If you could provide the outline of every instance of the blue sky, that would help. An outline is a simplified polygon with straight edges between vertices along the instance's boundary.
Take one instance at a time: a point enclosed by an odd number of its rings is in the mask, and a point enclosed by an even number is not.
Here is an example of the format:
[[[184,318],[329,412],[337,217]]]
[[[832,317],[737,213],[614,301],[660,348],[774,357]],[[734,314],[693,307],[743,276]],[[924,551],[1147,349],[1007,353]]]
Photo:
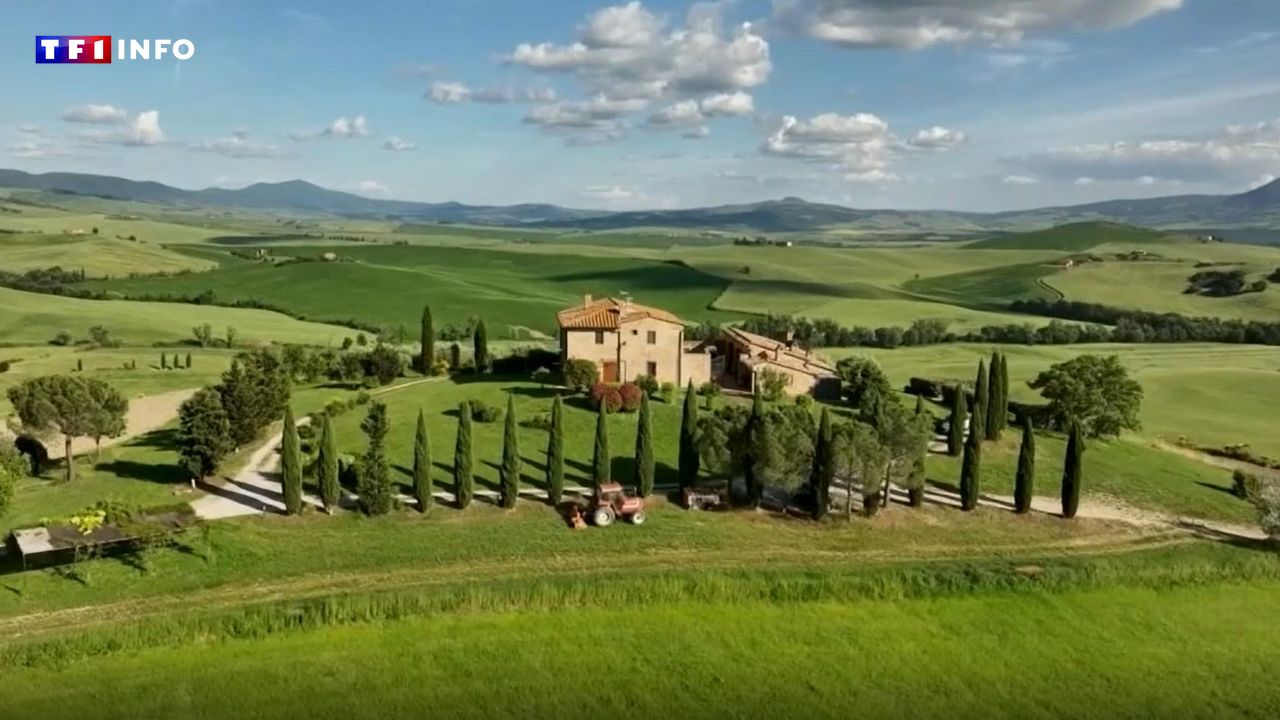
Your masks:
[[[854,206],[998,210],[1125,197],[1244,190],[1280,173],[1280,2],[1257,0],[749,0],[713,3],[477,0],[271,3],[242,0],[16,1],[6,3],[0,58],[8,98],[0,107],[0,165],[32,171],[83,171],[155,180],[190,188],[303,178],[330,187],[381,197],[476,203],[552,202],[568,206],[622,209],[744,202],[790,195]],[[128,38],[189,38],[197,45],[194,58],[91,66],[36,65],[32,53],[36,34],[105,34]]]

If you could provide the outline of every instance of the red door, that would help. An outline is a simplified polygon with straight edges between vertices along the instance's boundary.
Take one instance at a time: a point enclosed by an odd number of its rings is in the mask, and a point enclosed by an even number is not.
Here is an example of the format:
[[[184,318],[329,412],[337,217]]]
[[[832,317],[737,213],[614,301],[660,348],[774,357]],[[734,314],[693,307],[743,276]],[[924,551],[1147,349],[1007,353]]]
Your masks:
[[[602,367],[602,380],[605,382],[618,382],[619,377],[618,368],[618,363],[615,361],[604,361]]]

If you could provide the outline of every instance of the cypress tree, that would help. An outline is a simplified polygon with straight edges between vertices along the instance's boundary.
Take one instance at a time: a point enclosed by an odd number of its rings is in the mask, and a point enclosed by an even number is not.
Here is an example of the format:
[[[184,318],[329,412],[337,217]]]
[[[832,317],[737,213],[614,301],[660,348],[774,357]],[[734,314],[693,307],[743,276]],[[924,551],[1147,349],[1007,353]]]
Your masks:
[[[551,426],[548,436],[548,442],[546,454],[546,483],[549,502],[553,505],[559,504],[563,492],[564,484],[563,412],[562,398],[557,394],[553,400],[551,415]]]
[[[77,371],[79,372],[83,372],[83,359],[78,357],[77,362]]]
[[[986,411],[985,436],[987,440],[995,440],[999,438],[1001,429],[1000,417],[1002,404],[1001,397],[1000,367],[1003,359],[999,353],[993,352],[988,370],[988,395],[985,404]]]
[[[949,423],[948,444],[948,454],[954,457],[960,456],[965,439],[965,427],[967,419],[967,403],[964,390],[960,384],[954,387],[953,402]]]
[[[477,373],[484,373],[489,371],[490,365],[490,360],[487,342],[487,331],[483,319],[478,319],[475,326],[473,337],[473,348],[475,369]]]
[[[461,368],[461,350],[460,346],[456,341],[450,345],[449,351],[450,355],[449,365],[451,370],[456,371]]]
[[[822,411],[815,443],[814,461],[810,479],[814,503],[813,516],[815,520],[821,520],[828,512],[830,501],[830,488],[835,470],[834,455],[834,446],[832,440],[832,428],[829,410],[825,405]]]
[[[960,485],[960,497],[962,510],[971,511],[977,507],[980,490],[981,458],[982,442],[976,425],[969,434],[964,447]]]
[[[926,480],[926,460],[928,452],[928,443],[926,442],[919,453],[914,459],[907,483],[909,504],[913,507],[921,507],[924,503],[924,488]],[[915,416],[920,417],[926,414],[922,396],[918,396],[915,411]]]
[[[681,488],[686,488],[696,484],[700,467],[700,459],[696,442],[698,415],[696,398],[692,381],[687,386],[679,439],[678,475]]]
[[[922,415],[925,411],[922,395],[917,395],[917,400],[914,411],[916,415]]]
[[[425,513],[429,510],[433,501],[432,462],[430,444],[424,412],[420,409],[418,414],[414,448],[413,480],[414,494],[418,502],[418,508],[420,512]]]
[[[1015,513],[1024,514],[1030,511],[1034,489],[1035,457],[1035,448],[1034,429],[1030,417],[1025,414],[1022,420],[1022,440],[1018,460],[1015,487]]]
[[[435,337],[433,319],[429,305],[423,305],[420,333],[420,369],[423,375],[434,375],[435,349]]]
[[[391,512],[393,501],[393,494],[390,468],[385,451],[385,443],[390,427],[386,406],[383,402],[375,401],[369,405],[368,414],[361,424],[361,428],[368,438],[368,446],[361,460],[361,467],[357,485],[357,490],[362,508],[368,515],[383,515]]]
[[[168,365],[167,354],[162,352],[160,358],[160,368],[163,370],[168,370]]]
[[[1000,406],[999,425],[1001,432],[1008,427],[1009,401],[1008,357],[1001,353],[1000,358]]]
[[[648,393],[642,393],[639,413],[635,453],[635,480],[636,492],[642,497],[647,497],[653,493],[655,470],[655,463],[652,433],[652,424],[650,404]]]
[[[192,353],[188,352],[185,358],[185,369],[191,369],[192,365]]]
[[[1070,429],[1067,447],[1062,480],[1062,517],[1069,519],[1075,517],[1078,510],[1082,478],[1082,457],[1084,449],[1084,444],[1080,422],[1073,421]]]
[[[302,462],[299,439],[294,416],[291,407],[286,406],[284,417],[282,452],[282,490],[285,512],[290,515],[300,514],[302,510]]]
[[[338,507],[340,495],[340,489],[338,463],[338,456],[330,418],[326,413],[322,417],[321,440],[317,458],[317,469],[319,492],[325,510],[331,514]]]
[[[752,409],[747,421],[747,429],[748,446],[743,468],[747,503],[753,507],[758,507],[763,491],[763,479],[760,463],[761,449],[768,446],[767,429],[765,422],[761,383],[754,383]]]
[[[980,440],[985,436],[987,412],[989,408],[988,403],[990,393],[989,386],[989,378],[984,361],[980,359],[975,382],[975,391],[973,404],[971,410],[971,419],[970,424],[971,434],[976,434]]]
[[[513,396],[509,394],[504,425],[503,457],[500,475],[501,493],[501,503],[504,508],[511,509],[515,507],[518,497],[520,476],[522,463],[519,453],[516,416]]]
[[[608,417],[607,403],[600,401],[597,417],[593,461],[593,485],[597,490],[602,484],[611,482],[611,459],[607,421]]]
[[[474,492],[473,456],[472,451],[472,423],[470,402],[463,400],[459,406],[459,420],[456,438],[453,474],[455,498],[459,508],[464,509],[470,505]]]

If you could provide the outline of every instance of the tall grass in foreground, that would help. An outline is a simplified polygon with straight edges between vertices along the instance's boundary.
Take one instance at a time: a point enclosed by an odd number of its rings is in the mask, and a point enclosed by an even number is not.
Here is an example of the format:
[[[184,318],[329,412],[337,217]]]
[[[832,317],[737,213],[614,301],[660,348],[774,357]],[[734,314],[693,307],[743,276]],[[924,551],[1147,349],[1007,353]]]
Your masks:
[[[1208,544],[1189,547],[1160,548],[1116,557],[1058,558],[1015,565],[1005,561],[927,563],[840,571],[683,571],[634,576],[605,576],[443,585],[377,593],[356,593],[249,606],[233,611],[210,613],[177,613],[72,635],[0,645],[0,668],[55,666],[96,656],[153,647],[259,638],[281,633],[338,625],[391,621],[430,614],[560,610],[697,602],[712,604],[848,602],[863,600],[900,600],[982,593],[1044,593],[1123,586],[1158,590],[1213,584],[1280,580],[1280,554],[1243,548]]]

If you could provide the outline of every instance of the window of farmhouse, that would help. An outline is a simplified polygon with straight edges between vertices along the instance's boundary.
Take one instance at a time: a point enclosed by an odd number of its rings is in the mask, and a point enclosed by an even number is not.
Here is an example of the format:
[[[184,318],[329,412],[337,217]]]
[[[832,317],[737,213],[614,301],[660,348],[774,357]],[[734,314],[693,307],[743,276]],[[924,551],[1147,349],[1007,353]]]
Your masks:
[[[650,329],[647,333],[647,343],[651,345],[656,344],[656,331]]]
[[[595,331],[595,344],[602,345],[604,344],[604,331]]]

